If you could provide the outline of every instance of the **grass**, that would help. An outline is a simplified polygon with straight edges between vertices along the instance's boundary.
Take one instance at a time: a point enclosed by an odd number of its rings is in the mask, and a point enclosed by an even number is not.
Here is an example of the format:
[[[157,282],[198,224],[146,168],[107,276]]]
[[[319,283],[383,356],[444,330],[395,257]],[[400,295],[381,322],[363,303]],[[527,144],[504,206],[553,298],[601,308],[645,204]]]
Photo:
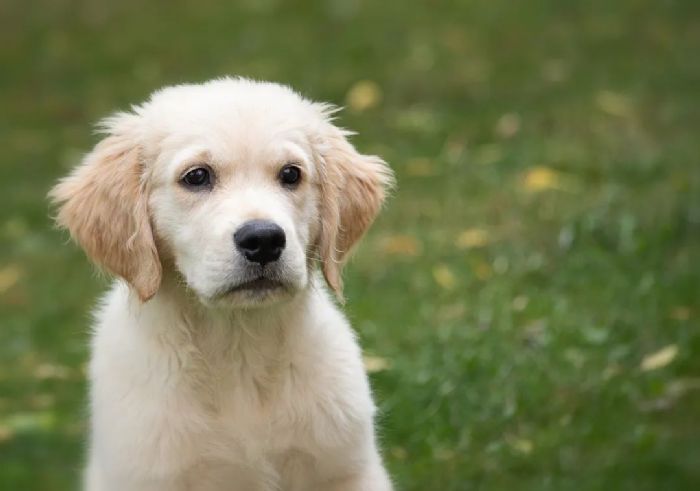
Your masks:
[[[51,227],[45,193],[96,141],[89,126],[111,111],[141,100],[164,84],[237,74],[289,83],[310,97],[348,105],[341,123],[360,132],[354,141],[362,150],[382,154],[397,171],[399,188],[347,270],[348,311],[377,370],[371,378],[382,413],[380,424],[386,460],[399,489],[650,490],[700,488],[700,269],[700,110],[700,6],[697,2],[634,0],[577,2],[500,0],[385,2],[354,1],[282,2],[276,0],[233,2],[80,2],[46,1],[4,4],[0,24],[0,170],[0,482],[5,489],[42,490],[74,489],[79,478],[85,435],[85,380],[89,311],[105,285],[74,246]]]

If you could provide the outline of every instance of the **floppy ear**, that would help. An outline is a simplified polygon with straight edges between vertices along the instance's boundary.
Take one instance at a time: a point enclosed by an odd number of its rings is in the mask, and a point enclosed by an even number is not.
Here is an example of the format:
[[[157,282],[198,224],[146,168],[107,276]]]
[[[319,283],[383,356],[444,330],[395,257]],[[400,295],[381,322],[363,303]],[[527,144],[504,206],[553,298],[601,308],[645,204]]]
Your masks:
[[[342,267],[352,248],[365,233],[374,220],[385,198],[387,188],[393,185],[393,173],[386,163],[379,157],[359,154],[346,138],[350,133],[327,123],[327,127],[319,150],[322,162],[321,191],[321,229],[319,243],[319,251],[322,262],[322,270],[327,283],[334,291],[338,298],[342,300]]]
[[[107,121],[106,126],[111,126],[111,134],[101,141],[74,171],[55,186],[48,195],[59,207],[56,221],[60,226],[69,230],[73,238],[85,251],[91,260],[108,271],[125,279],[135,290],[142,301],[150,299],[159,288],[161,279],[161,265],[154,241],[147,208],[147,195],[139,149],[134,137],[133,115],[121,115]]]

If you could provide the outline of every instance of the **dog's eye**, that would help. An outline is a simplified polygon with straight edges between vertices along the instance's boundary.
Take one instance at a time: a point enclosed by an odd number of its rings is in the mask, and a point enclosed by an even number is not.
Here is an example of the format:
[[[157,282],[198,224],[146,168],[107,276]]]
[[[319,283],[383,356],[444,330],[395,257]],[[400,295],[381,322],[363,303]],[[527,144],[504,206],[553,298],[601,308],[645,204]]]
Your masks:
[[[283,167],[280,171],[278,177],[280,181],[283,185],[288,187],[292,187],[296,186],[299,182],[301,178],[301,169],[297,166],[293,164],[288,164]]]
[[[183,176],[182,181],[184,184],[190,187],[201,187],[210,185],[211,183],[210,173],[209,170],[203,167],[199,167],[193,169],[189,171]]]

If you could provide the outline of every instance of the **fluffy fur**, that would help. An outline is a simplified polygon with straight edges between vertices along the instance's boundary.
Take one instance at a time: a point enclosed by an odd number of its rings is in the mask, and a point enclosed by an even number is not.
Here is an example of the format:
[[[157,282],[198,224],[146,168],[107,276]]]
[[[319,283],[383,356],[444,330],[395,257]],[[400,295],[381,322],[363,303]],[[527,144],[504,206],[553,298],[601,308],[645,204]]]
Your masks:
[[[57,218],[96,264],[119,278],[96,313],[90,369],[91,437],[85,484],[86,491],[285,490],[386,491],[392,489],[378,453],[373,426],[374,405],[354,333],[327,293],[319,269],[338,298],[342,295],[341,269],[349,251],[369,227],[382,204],[392,174],[380,157],[360,155],[347,140],[348,133],[332,125],[333,108],[306,100],[284,86],[241,79],[222,79],[199,85],[182,85],[158,91],[145,103],[103,121],[106,137],[50,194],[58,208]],[[251,219],[271,220],[284,229],[287,243],[278,261],[262,266],[249,263],[234,247],[233,233]],[[205,166],[213,177],[207,189],[190,189],[181,182],[188,169]],[[302,180],[293,190],[279,184],[278,170],[291,162],[301,168]],[[240,289],[240,285],[260,277],[276,281],[279,288]]]

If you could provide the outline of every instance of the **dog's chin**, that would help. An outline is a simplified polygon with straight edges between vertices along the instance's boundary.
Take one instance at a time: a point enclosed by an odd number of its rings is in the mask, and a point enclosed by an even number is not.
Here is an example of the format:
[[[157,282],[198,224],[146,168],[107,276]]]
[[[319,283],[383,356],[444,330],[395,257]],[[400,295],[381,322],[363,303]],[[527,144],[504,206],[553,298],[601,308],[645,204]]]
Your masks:
[[[216,294],[203,300],[206,305],[222,308],[254,308],[268,306],[291,299],[298,290],[296,286],[291,283],[265,277],[259,277],[254,279],[228,285],[219,290]]]

